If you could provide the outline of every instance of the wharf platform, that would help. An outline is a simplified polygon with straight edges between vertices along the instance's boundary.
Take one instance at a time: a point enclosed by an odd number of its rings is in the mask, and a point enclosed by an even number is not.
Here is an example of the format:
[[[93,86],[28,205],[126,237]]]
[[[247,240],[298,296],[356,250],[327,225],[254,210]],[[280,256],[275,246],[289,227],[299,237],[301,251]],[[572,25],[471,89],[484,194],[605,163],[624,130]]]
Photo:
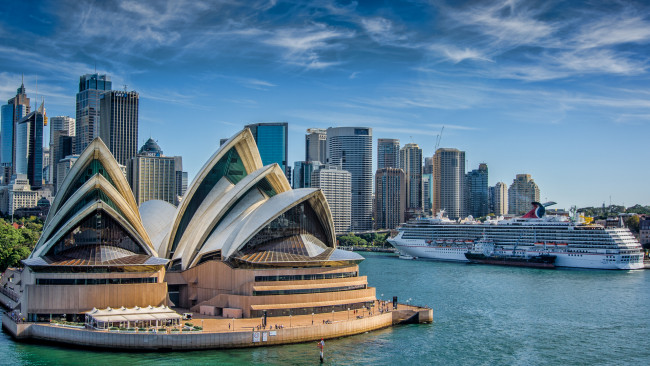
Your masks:
[[[376,311],[346,311],[309,315],[274,317],[267,317],[267,328],[261,328],[261,318],[231,319],[209,317],[198,315],[188,322],[196,326],[202,326],[203,331],[172,331],[168,329],[164,332],[145,331],[141,332],[129,331],[99,330],[59,325],[52,323],[28,323],[18,321],[3,313],[2,322],[3,329],[17,340],[38,340],[76,346],[117,349],[129,351],[164,351],[238,348],[267,346],[306,342],[350,336],[405,323],[431,323],[433,319],[433,312],[430,308],[399,304],[397,308],[382,312]]]

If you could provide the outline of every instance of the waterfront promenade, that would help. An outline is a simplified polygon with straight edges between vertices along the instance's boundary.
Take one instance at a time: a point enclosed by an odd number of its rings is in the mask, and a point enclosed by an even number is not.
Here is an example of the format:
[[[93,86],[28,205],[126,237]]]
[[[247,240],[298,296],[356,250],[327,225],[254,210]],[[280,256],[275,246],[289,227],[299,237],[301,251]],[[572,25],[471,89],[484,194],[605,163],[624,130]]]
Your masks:
[[[194,319],[185,321],[193,325],[203,327],[203,331],[175,331],[170,328],[163,330],[127,331],[86,329],[50,323],[17,323],[7,314],[3,314],[3,326],[15,339],[34,339],[78,346],[84,346],[130,350],[183,350],[237,348],[297,343],[342,337],[362,333],[387,327],[405,322],[414,322],[425,323],[433,321],[433,313],[431,309],[400,304],[397,310],[378,311],[379,303],[371,312],[363,309],[320,314],[276,317],[267,317],[267,326],[262,328],[262,318],[228,319],[197,315]]]

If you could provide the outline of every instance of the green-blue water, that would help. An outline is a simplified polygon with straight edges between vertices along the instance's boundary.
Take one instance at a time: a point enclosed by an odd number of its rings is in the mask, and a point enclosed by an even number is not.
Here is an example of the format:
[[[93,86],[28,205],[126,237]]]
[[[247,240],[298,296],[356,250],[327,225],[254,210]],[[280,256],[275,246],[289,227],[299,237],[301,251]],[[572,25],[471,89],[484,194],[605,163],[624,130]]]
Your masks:
[[[650,364],[650,271],[542,270],[467,264],[400,260],[392,256],[362,253],[368,259],[361,264],[361,272],[385,299],[397,294],[401,302],[411,298],[411,303],[428,305],[434,308],[434,324],[400,326],[356,336],[326,342],[326,365],[412,365],[429,364],[452,365],[623,365]],[[84,365],[197,365],[212,364],[235,365],[257,364],[284,365],[318,364],[318,355],[315,343],[237,350],[158,353],[130,353],[89,351],[14,342],[3,332],[0,336],[0,365],[56,365],[61,364]]]

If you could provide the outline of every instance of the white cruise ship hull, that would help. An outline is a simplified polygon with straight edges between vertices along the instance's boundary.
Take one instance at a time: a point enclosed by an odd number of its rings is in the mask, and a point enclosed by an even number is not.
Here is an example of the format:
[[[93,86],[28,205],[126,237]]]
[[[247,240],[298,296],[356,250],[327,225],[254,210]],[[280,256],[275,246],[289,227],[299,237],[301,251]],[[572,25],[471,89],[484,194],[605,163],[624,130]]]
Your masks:
[[[543,254],[556,255],[555,266],[560,267],[616,270],[627,270],[644,269],[643,254],[640,244],[627,229],[607,229],[597,226],[590,227],[578,226],[569,223],[553,221],[511,221],[507,224],[490,225],[484,224],[462,224],[436,221],[431,223],[423,220],[407,224],[400,229],[398,235],[387,240],[406,258],[467,262],[465,255],[472,243],[484,236],[493,241],[495,246],[508,250],[518,249],[527,251],[529,257]]]
[[[415,259],[425,259],[447,261],[451,261],[468,262],[464,254],[467,252],[468,248],[464,247],[455,247],[431,246],[419,244],[415,240],[412,244],[407,241],[400,243],[396,242],[392,239],[387,240],[399,251],[401,255],[407,258],[412,257]]]

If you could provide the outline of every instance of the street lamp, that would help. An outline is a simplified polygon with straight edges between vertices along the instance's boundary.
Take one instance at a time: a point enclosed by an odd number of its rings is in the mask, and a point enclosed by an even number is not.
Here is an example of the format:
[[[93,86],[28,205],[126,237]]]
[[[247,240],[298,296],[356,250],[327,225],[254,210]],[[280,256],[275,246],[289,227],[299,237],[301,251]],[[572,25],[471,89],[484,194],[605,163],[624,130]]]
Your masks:
[[[334,312],[335,312],[333,308],[332,313],[332,322],[334,322]]]
[[[314,314],[312,311],[312,325],[314,325]]]
[[[235,325],[235,317],[233,317],[232,320],[232,330],[234,333]]]
[[[290,329],[292,325],[291,326],[292,322],[291,324],[292,315],[291,314],[289,315],[290,319]]]
[[[350,308],[349,307],[347,308],[348,322],[350,320],[349,315]]]

